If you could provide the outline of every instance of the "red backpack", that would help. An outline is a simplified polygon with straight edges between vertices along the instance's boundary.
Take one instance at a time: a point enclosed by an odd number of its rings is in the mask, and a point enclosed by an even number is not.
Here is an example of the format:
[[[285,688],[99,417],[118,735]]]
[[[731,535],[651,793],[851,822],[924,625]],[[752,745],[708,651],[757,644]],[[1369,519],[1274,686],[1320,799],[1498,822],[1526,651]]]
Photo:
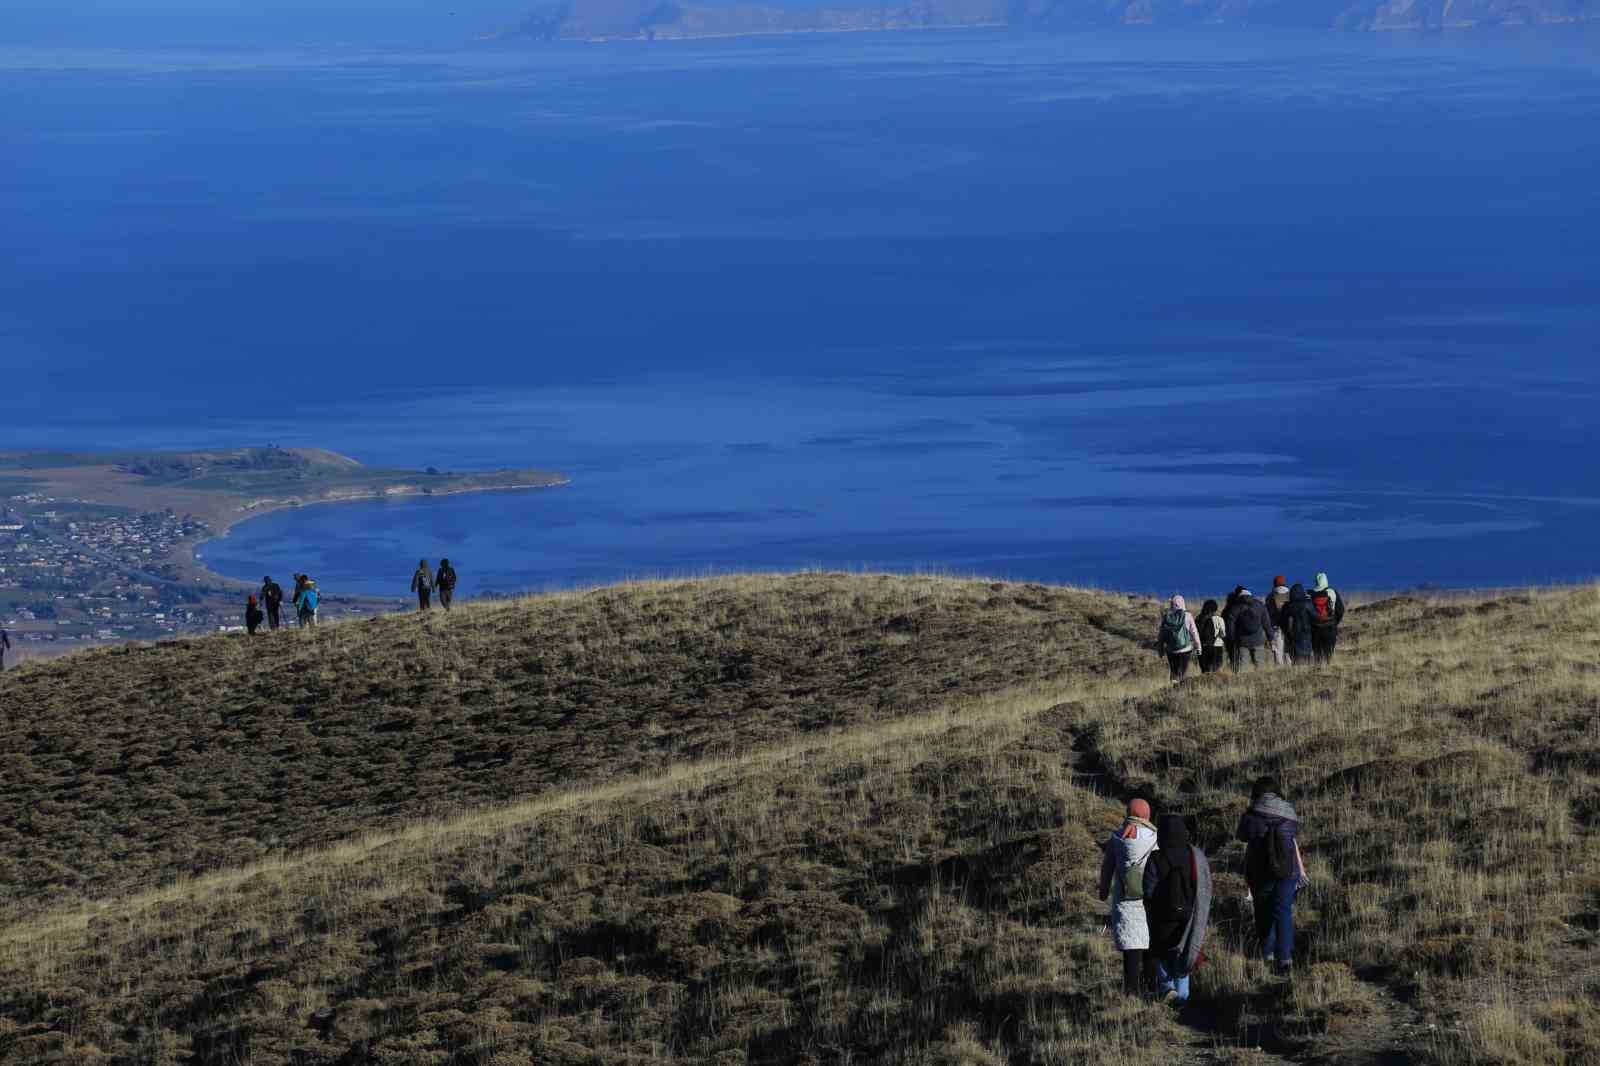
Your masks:
[[[1334,624],[1336,620],[1336,602],[1334,592],[1330,589],[1312,592],[1310,596],[1310,605],[1313,624],[1319,626],[1326,626]]]

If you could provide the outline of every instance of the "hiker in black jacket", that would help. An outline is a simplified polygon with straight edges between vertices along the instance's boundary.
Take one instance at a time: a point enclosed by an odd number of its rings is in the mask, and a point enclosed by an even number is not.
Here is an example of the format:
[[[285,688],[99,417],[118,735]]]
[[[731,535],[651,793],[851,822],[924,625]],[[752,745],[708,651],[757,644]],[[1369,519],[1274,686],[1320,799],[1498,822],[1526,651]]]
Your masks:
[[[1317,664],[1331,663],[1337,642],[1339,627],[1343,620],[1346,605],[1343,597],[1329,585],[1327,573],[1318,573],[1309,597],[1311,610],[1313,657]]]
[[[449,611],[453,598],[453,594],[457,581],[457,575],[448,558],[442,558],[435,575],[435,585],[439,601],[444,610]]]
[[[12,646],[7,632],[2,628],[0,628],[0,670],[4,670],[4,662],[5,652],[10,651]]]
[[[1310,600],[1302,583],[1296,583],[1290,590],[1289,600],[1282,613],[1282,625],[1285,649],[1291,663],[1302,666],[1311,664],[1314,650],[1314,629],[1310,606]]]
[[[270,630],[278,630],[280,623],[280,611],[283,600],[283,589],[269,576],[263,576],[263,584],[258,594],[260,603],[265,612],[267,624]]]
[[[1236,590],[1237,600],[1223,613],[1233,651],[1233,664],[1235,671],[1259,669],[1269,661],[1268,648],[1274,638],[1275,628],[1265,604],[1242,586]]]

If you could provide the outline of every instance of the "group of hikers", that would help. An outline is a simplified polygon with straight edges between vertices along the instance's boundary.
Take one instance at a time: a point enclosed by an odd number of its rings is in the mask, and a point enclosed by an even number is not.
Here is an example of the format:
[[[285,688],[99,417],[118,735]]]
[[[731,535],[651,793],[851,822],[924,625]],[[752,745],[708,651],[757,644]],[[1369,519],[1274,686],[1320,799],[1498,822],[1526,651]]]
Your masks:
[[[1191,841],[1183,814],[1167,812],[1153,822],[1151,801],[1138,796],[1127,803],[1125,821],[1104,843],[1098,897],[1109,902],[1109,923],[1116,948],[1123,954],[1123,991],[1135,996],[1152,996],[1180,1006],[1189,999],[1189,976],[1202,964],[1213,896],[1212,872],[1204,851]],[[1241,817],[1234,836],[1245,843],[1244,871],[1253,911],[1255,946],[1261,958],[1277,975],[1289,974],[1294,948],[1293,908],[1296,896],[1309,881],[1299,847],[1299,818],[1274,778],[1261,777],[1253,783],[1250,805]]]
[[[430,569],[427,559],[420,560],[411,582],[411,591],[417,594],[420,610],[430,610],[433,595],[437,592],[438,602],[447,612],[450,608],[457,583],[457,575],[448,558],[442,558],[437,571]],[[247,632],[254,636],[264,623],[272,632],[280,629],[284,594],[282,587],[269,576],[264,576],[260,589],[247,597],[245,620]],[[290,602],[297,626],[309,628],[317,626],[320,595],[315,581],[305,574],[295,574],[294,592]]]
[[[1167,657],[1172,683],[1182,682],[1193,660],[1206,675],[1221,669],[1225,658],[1234,671],[1254,670],[1270,665],[1296,665],[1325,664],[1332,661],[1346,605],[1344,599],[1329,583],[1326,573],[1317,573],[1310,591],[1300,582],[1289,587],[1283,575],[1274,576],[1271,594],[1264,600],[1242,585],[1236,587],[1219,610],[1216,599],[1206,599],[1198,620],[1188,612],[1183,596],[1174,594],[1161,616],[1157,642],[1158,653]]]
[[[245,620],[247,632],[253,636],[264,622],[271,631],[279,630],[282,621],[282,607],[284,603],[284,589],[269,576],[264,576],[261,588],[247,597]],[[293,595],[289,601],[297,626],[304,628],[316,628],[321,595],[315,581],[307,575],[296,573],[294,577]]]

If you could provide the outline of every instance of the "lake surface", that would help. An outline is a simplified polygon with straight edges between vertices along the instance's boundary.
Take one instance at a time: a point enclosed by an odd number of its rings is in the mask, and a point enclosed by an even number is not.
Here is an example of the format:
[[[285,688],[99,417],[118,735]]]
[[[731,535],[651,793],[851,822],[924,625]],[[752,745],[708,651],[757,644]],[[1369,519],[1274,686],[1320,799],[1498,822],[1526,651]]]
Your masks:
[[[1518,583],[1583,579],[1600,571],[1600,466],[1594,441],[1600,376],[1600,46],[1592,31],[1424,38],[1123,30],[1080,34],[940,33],[636,45],[421,50],[0,47],[0,336],[7,372],[6,446],[173,447],[277,443],[331,447],[371,463],[463,470],[533,464],[572,475],[561,490],[307,508],[250,522],[203,550],[208,564],[235,577],[309,569],[326,590],[403,593],[417,557],[451,556],[467,594],[557,587],[636,576],[815,566],[976,573],[1144,590],[1213,590],[1324,569],[1349,588]]]

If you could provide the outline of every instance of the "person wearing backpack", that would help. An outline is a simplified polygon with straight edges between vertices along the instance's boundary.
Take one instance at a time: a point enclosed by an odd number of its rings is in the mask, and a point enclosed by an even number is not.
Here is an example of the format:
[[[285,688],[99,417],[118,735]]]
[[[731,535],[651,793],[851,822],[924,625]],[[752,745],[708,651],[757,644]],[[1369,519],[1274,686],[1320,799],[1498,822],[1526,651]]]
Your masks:
[[[291,605],[295,612],[297,626],[303,627],[306,623],[302,606],[307,580],[307,575],[296,573],[293,578],[295,582],[291,600]]]
[[[1313,657],[1317,664],[1331,663],[1337,643],[1338,629],[1344,617],[1345,601],[1329,584],[1326,573],[1318,573],[1310,593]]]
[[[1135,797],[1127,804],[1127,815],[1121,827],[1110,835],[1103,847],[1098,899],[1110,901],[1109,922],[1115,946],[1123,955],[1123,992],[1137,996],[1153,990],[1157,978],[1155,957],[1150,951],[1150,935],[1143,897],[1143,883],[1148,861],[1157,844],[1156,828],[1150,820],[1151,809],[1147,800]]]
[[[1214,599],[1207,599],[1196,622],[1202,644],[1197,663],[1203,675],[1219,671],[1226,655],[1226,625]]]
[[[1285,649],[1291,663],[1298,666],[1310,665],[1313,658],[1313,624],[1309,597],[1303,584],[1297,583],[1290,590],[1290,598],[1282,614],[1282,631],[1284,635]]]
[[[417,594],[419,605],[419,610],[426,611],[430,609],[430,598],[435,582],[434,576],[429,567],[426,559],[421,559],[411,581],[411,591]]]
[[[1254,781],[1250,806],[1240,820],[1235,836],[1246,843],[1245,872],[1253,903],[1255,931],[1263,960],[1279,974],[1288,974],[1292,964],[1294,943],[1293,906],[1297,893],[1307,880],[1298,845],[1299,823],[1295,809],[1281,794],[1276,780],[1264,776]]]
[[[244,616],[247,633],[251,636],[255,635],[264,618],[264,614],[258,605],[256,594],[251,594],[247,597],[247,601]]]
[[[438,595],[439,603],[446,612],[450,610],[457,579],[456,573],[448,558],[442,558],[435,576],[435,585]]]
[[[299,623],[302,627],[315,628],[317,624],[320,596],[316,586],[316,582],[305,575],[304,584],[297,598],[297,606]]]
[[[1162,615],[1158,633],[1158,652],[1166,656],[1169,666],[1171,683],[1179,684],[1186,674],[1192,657],[1200,648],[1201,642],[1194,618],[1187,612],[1184,598],[1180,595],[1174,595]]]
[[[1265,603],[1242,586],[1236,590],[1237,598],[1233,606],[1224,612],[1233,651],[1233,666],[1236,672],[1262,668],[1268,661],[1267,647],[1274,639],[1275,629]]]
[[[1169,813],[1161,817],[1157,829],[1157,850],[1147,864],[1144,899],[1150,932],[1150,951],[1157,961],[1158,991],[1165,1001],[1181,1007],[1189,999],[1189,976],[1199,963],[1208,926],[1213,887],[1211,871],[1204,852],[1191,844],[1183,816]]]
[[[1272,586],[1272,593],[1266,598],[1265,603],[1273,628],[1273,635],[1268,647],[1274,665],[1281,666],[1286,664],[1285,637],[1282,626],[1282,612],[1289,602],[1290,590],[1283,575],[1273,577]]]
[[[262,586],[259,592],[259,601],[264,609],[267,623],[270,630],[276,631],[280,625],[280,615],[283,598],[283,589],[269,576],[264,576]]]

